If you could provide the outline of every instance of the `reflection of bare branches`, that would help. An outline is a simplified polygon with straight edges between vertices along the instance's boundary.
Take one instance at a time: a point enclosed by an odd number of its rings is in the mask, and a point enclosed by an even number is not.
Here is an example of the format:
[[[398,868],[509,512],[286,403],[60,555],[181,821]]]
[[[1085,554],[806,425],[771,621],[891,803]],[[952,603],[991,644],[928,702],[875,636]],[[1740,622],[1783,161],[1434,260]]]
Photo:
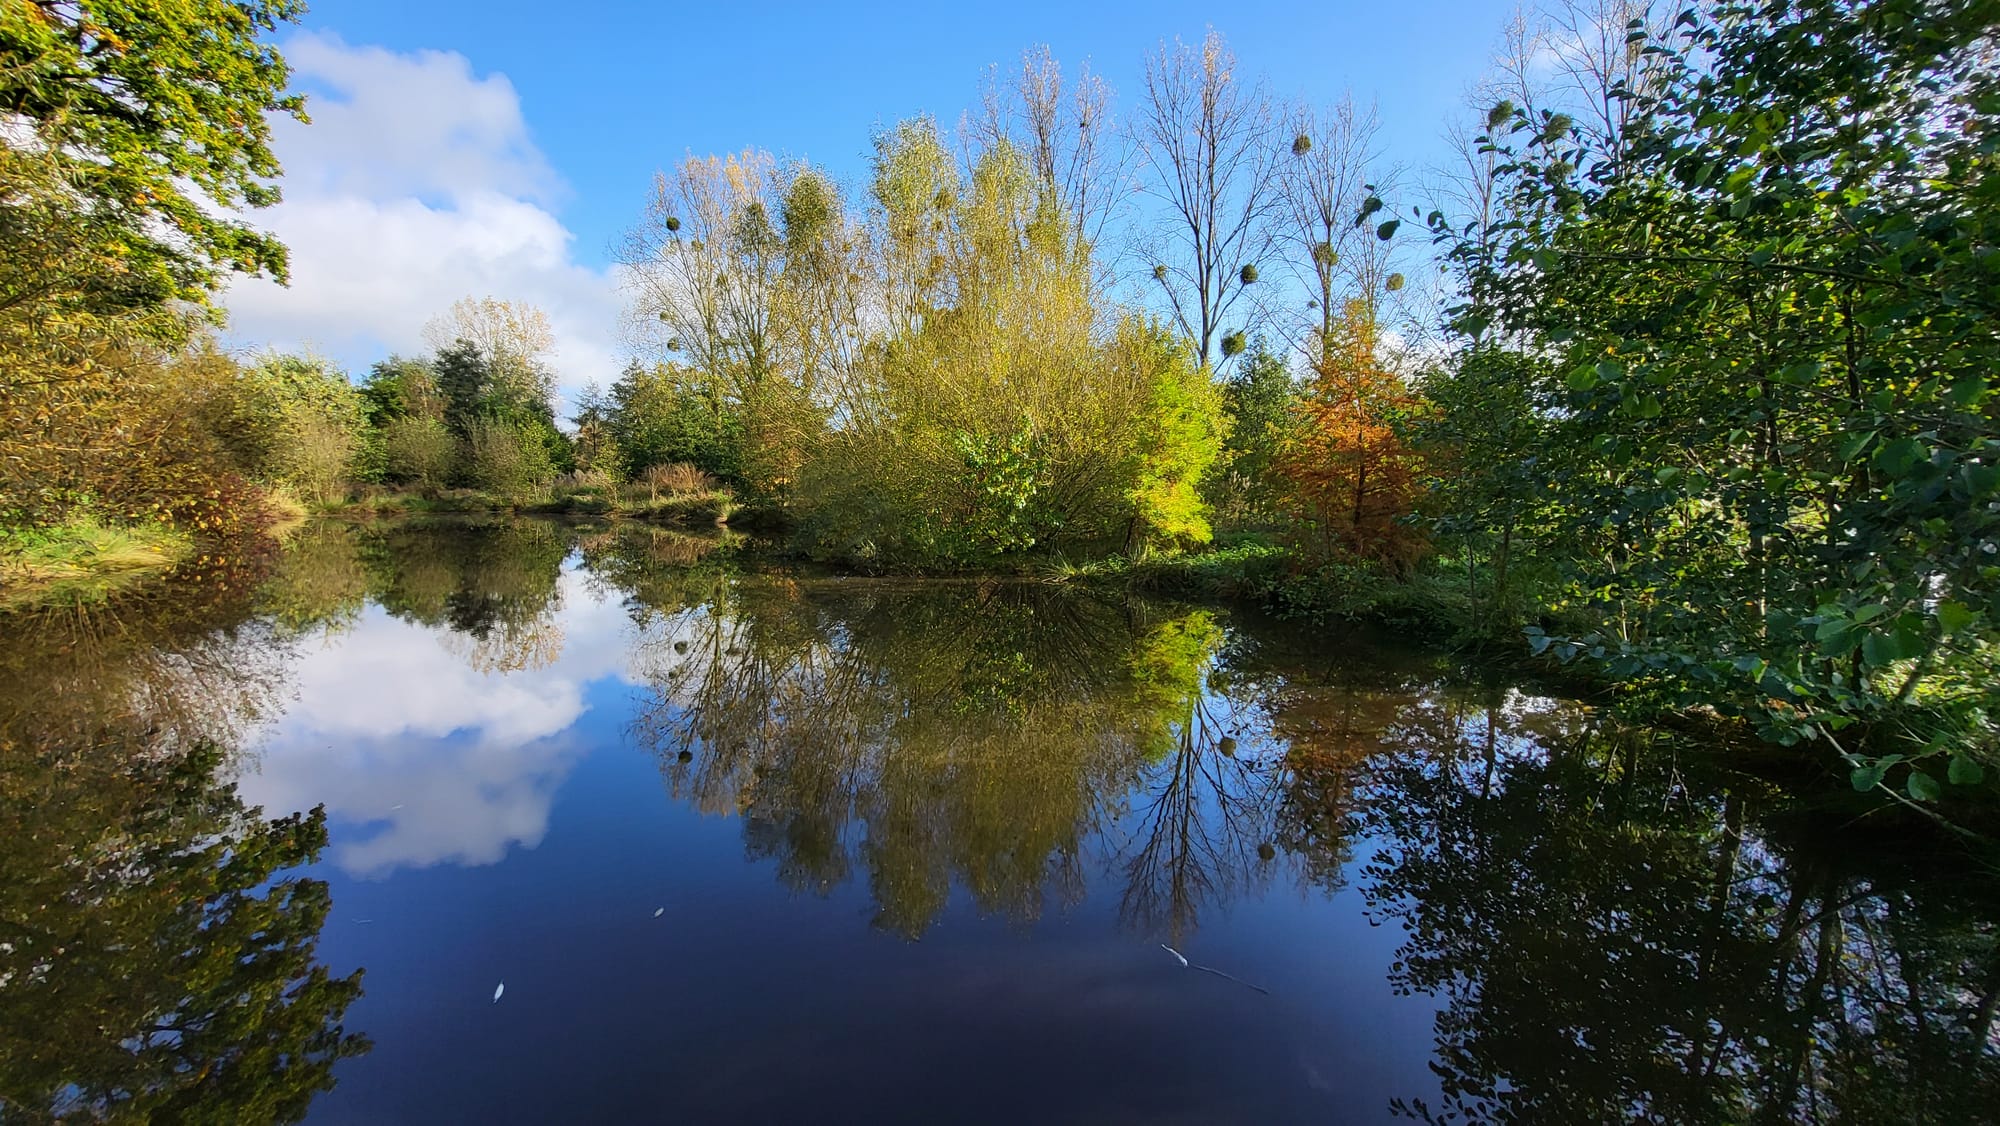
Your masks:
[[[481,674],[502,674],[546,668],[559,658],[566,636],[554,607],[528,619],[503,619],[479,632],[447,632],[441,635],[439,644]]]
[[[1222,903],[1261,885],[1269,879],[1276,817],[1286,786],[1281,748],[1262,738],[1243,748],[1240,725],[1215,715],[1229,701],[1198,692],[1190,697],[1187,716],[1179,723],[1174,751],[1145,780],[1149,796],[1139,808],[1132,836],[1141,843],[1125,863],[1125,888],[1119,913],[1125,924],[1150,933],[1166,933],[1174,943],[1197,927],[1203,907]]]

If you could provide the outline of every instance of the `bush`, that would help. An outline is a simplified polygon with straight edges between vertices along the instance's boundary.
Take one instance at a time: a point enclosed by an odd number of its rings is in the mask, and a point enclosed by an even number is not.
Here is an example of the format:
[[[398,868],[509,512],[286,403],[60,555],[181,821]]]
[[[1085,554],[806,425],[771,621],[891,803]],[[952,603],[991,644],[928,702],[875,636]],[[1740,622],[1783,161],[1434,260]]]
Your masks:
[[[469,474],[473,485],[515,502],[527,500],[547,493],[556,475],[553,460],[537,429],[486,419],[477,419],[468,426]]]
[[[430,417],[407,416],[391,420],[382,431],[384,474],[393,481],[415,484],[427,490],[440,486],[452,476],[459,457],[457,442],[442,421]]]

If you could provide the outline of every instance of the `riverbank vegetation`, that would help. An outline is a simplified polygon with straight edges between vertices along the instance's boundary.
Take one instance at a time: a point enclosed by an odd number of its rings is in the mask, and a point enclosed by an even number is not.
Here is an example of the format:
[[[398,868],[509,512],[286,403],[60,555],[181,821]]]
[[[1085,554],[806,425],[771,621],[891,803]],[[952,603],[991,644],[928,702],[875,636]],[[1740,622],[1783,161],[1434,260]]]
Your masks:
[[[1559,0],[1516,21],[1456,140],[1456,165],[1426,173],[1380,166],[1374,115],[1360,104],[1283,105],[1211,35],[1159,46],[1132,99],[1033,50],[954,125],[923,116],[878,129],[860,181],[756,150],[684,159],[662,172],[622,248],[638,356],[612,385],[557,397],[547,317],[518,301],[467,298],[432,321],[427,354],[385,358],[357,380],[311,357],[226,355],[212,340],[212,294],[231,274],[285,276],[284,249],[235,217],[276,198],[266,114],[304,114],[279,55],[259,37],[298,12],[285,2],[191,5],[163,23],[42,6],[7,9],[0,101],[33,130],[0,149],[0,513],[9,576],[217,553],[267,525],[271,493],[353,513],[526,510],[760,525],[802,556],[874,572],[1001,570],[1256,598],[1305,618],[1367,618],[1568,661],[1637,709],[1717,712],[1839,763],[1855,785],[1921,804],[1981,784],[1995,757],[1992,697],[2000,623],[2000,461],[1991,324],[2000,302],[1991,147],[2000,131],[1993,6],[1932,0],[1648,7],[1621,0]]]

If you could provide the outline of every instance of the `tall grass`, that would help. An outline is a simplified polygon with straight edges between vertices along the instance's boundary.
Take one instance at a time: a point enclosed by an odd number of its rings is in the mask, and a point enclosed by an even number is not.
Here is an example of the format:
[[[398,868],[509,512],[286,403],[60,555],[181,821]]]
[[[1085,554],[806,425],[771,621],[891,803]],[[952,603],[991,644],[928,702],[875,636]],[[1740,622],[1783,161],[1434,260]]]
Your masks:
[[[38,528],[0,530],[0,609],[46,600],[94,600],[155,572],[167,569],[187,556],[193,547],[185,535],[166,526],[130,526],[108,523],[86,513],[74,515],[62,524]]]

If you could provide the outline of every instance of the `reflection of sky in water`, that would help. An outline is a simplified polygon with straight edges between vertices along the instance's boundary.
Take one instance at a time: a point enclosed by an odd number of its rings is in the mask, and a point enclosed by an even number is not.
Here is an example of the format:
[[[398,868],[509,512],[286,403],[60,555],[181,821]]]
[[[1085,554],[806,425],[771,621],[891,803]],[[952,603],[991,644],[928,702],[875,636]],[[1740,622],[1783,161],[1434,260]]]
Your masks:
[[[700,607],[636,628],[619,596],[597,597],[572,561],[532,661],[507,661],[466,635],[397,619],[372,603],[350,629],[301,644],[293,700],[263,736],[239,783],[244,797],[274,815],[325,804],[331,842],[315,873],[331,881],[334,906],[319,949],[336,970],[366,967],[365,994],[347,1020],[377,1047],[339,1069],[340,1085],[313,1105],[313,1122],[694,1120],[1283,1122],[1348,1106],[1377,1110],[1392,1096],[1423,1087],[1430,1004],[1392,999],[1382,979],[1397,934],[1365,923],[1351,893],[1253,896],[1209,917],[1186,951],[1252,978],[1271,995],[1182,968],[1148,927],[1129,926],[1123,864],[1094,847],[1083,900],[1055,902],[1032,924],[981,908],[957,885],[916,942],[871,924],[882,911],[866,871],[810,893],[789,889],[745,818],[712,815],[672,796],[657,750],[635,745],[633,727],[657,683],[697,681],[712,655],[673,645],[707,620]],[[739,622],[710,639],[717,652],[737,653]],[[1104,795],[1114,806],[1149,805],[1143,794]],[[857,860],[877,827],[856,824]]]
[[[545,667],[481,673],[466,657],[467,638],[395,619],[373,605],[351,630],[305,645],[297,671],[297,697],[260,744],[239,786],[246,800],[275,815],[325,804],[330,818],[347,829],[336,834],[328,857],[349,875],[373,876],[445,862],[474,865],[499,862],[511,845],[535,846],[546,833],[551,802],[581,751],[568,732],[586,710],[586,692],[599,681],[625,681],[630,624],[617,600],[594,597],[574,570],[563,575],[560,655]]]

